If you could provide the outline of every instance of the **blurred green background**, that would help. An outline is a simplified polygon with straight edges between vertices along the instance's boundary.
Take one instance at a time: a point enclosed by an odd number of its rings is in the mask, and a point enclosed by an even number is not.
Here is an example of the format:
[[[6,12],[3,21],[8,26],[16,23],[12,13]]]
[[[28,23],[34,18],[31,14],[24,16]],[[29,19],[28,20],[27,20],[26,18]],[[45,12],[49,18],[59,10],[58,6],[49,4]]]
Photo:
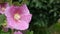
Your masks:
[[[58,20],[60,17],[60,0],[29,0],[28,5],[29,8],[31,13],[33,14],[32,20],[30,24],[30,28],[29,29],[34,31],[34,34],[60,34],[60,23],[59,25]],[[57,23],[58,23],[58,24],[57,25]]]
[[[26,32],[32,31],[29,34],[60,34],[60,20],[59,19],[60,19],[60,0],[27,0],[27,1],[26,0],[24,1],[27,5],[29,10],[30,10],[30,12],[33,15],[32,18],[29,29],[28,29],[29,31]],[[12,0],[12,2],[14,3],[14,2],[19,2],[20,3],[22,2],[22,0]],[[10,2],[11,3],[11,1],[10,0],[8,0],[8,2]],[[7,0],[4,0],[7,1]],[[27,33],[28,34],[28,33]]]

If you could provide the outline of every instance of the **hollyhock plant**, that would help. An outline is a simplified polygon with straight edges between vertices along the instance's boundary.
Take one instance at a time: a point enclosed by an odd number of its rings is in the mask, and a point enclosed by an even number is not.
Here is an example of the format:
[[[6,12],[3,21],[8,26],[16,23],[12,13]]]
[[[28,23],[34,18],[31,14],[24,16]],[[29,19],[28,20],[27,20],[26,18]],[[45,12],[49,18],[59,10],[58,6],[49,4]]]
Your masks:
[[[5,12],[5,14],[7,18],[7,27],[10,28],[20,30],[24,30],[28,29],[29,25],[29,24],[31,20],[32,15],[30,13],[26,5],[27,4],[23,4],[20,6],[12,6],[7,8]]]
[[[14,34],[22,34],[22,32],[18,31],[16,32],[15,30]]]
[[[10,6],[9,5],[8,3],[0,3],[0,13],[3,14],[5,13],[5,9]]]

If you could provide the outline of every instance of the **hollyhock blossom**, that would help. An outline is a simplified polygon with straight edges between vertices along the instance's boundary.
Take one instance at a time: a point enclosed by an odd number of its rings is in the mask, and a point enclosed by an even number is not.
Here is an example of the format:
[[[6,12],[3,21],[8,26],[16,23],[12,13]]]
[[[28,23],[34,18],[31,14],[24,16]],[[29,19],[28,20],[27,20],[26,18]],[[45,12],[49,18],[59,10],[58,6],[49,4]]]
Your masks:
[[[23,4],[20,6],[12,6],[7,8],[5,12],[5,14],[7,18],[7,27],[10,28],[20,30],[24,30],[28,29],[29,25],[29,24],[31,20],[32,15],[30,13],[26,5],[27,4]]]
[[[15,31],[14,34],[21,34],[23,33],[19,31]]]
[[[4,14],[6,8],[10,6],[9,5],[8,3],[0,3],[0,13],[3,14]]]

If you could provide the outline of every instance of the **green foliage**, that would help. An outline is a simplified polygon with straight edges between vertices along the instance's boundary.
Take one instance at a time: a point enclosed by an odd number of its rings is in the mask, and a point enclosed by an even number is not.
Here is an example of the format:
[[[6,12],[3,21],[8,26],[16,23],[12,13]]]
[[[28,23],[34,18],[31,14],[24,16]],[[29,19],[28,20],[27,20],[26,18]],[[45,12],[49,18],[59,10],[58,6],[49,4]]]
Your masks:
[[[33,34],[33,31],[29,31],[29,30],[25,33],[28,34]]]
[[[13,2],[14,5],[20,6],[20,3],[18,2]]]
[[[60,34],[60,23],[57,23],[55,24],[49,28],[50,33],[53,34],[51,33],[56,34]]]
[[[5,23],[6,18],[5,15],[0,15],[0,26]]]
[[[1,32],[0,34],[11,34],[8,32]]]
[[[59,10],[60,6],[59,3],[60,5],[60,0],[29,0],[29,3],[28,1],[29,4],[27,4],[30,10],[30,11],[33,15],[32,20],[30,24],[30,30],[33,30],[34,32],[34,34],[47,34],[47,33],[49,30],[47,30],[48,28],[58,22],[56,21],[58,20],[60,16],[59,17],[60,13],[60,8]],[[46,32],[46,31],[47,31],[47,32]]]

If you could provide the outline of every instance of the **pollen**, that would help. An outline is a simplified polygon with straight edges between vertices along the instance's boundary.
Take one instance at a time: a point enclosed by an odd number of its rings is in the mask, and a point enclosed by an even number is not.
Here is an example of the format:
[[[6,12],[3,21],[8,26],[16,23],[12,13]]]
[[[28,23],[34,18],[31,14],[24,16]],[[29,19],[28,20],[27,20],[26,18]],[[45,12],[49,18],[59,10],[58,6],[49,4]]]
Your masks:
[[[2,11],[5,11],[5,9],[6,8],[2,7]]]
[[[14,17],[14,19],[18,20],[22,17],[18,14],[15,14]]]

